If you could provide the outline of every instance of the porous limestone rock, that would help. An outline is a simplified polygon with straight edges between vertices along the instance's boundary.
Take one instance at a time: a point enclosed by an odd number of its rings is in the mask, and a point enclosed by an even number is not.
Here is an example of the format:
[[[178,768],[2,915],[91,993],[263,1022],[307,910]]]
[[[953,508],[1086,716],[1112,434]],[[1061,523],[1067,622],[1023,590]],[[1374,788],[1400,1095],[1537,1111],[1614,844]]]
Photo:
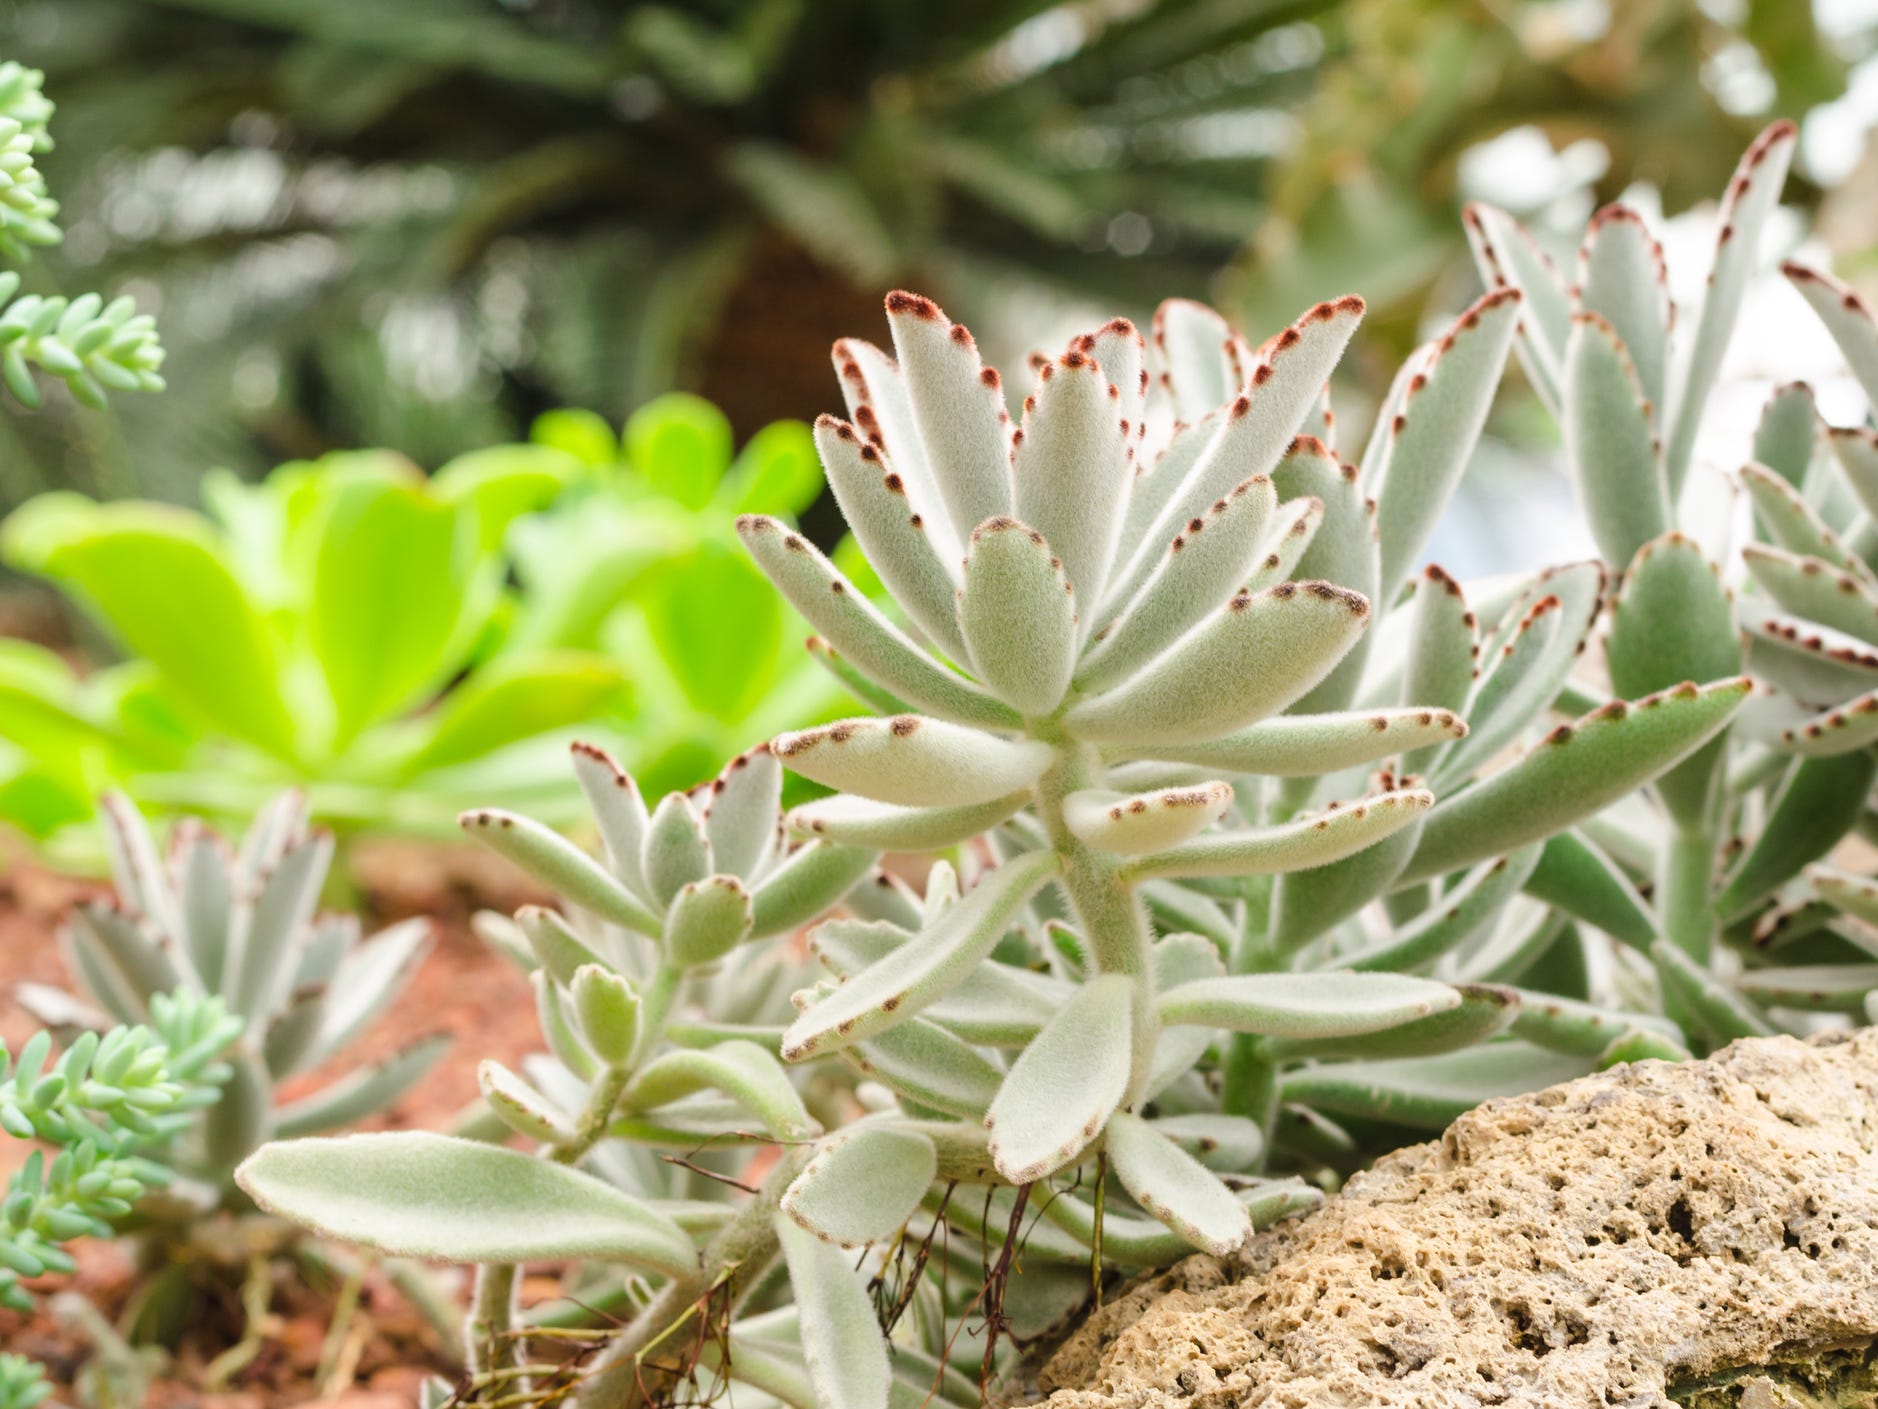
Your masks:
[[[1644,1406],[1846,1406],[1878,1400],[1878,1029],[1739,1041],[1708,1060],[1629,1064],[1527,1096],[1492,1101],[1456,1120],[1439,1141],[1395,1152],[1308,1216],[1258,1235],[1230,1259],[1194,1257],[1124,1292],[1071,1336],[1040,1376],[1052,1409],[1222,1409],[1225,1405],[1280,1409]]]

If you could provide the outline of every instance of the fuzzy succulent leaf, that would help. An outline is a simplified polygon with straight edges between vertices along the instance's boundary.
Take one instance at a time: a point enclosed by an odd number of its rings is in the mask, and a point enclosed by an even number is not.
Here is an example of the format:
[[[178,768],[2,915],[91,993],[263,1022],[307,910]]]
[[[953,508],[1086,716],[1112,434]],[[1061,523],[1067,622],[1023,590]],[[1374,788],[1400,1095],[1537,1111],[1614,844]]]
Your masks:
[[[1493,289],[1470,306],[1417,364],[1387,422],[1378,422],[1376,435],[1386,438],[1375,479],[1365,479],[1378,501],[1381,565],[1378,600],[1391,601],[1409,574],[1461,478],[1481,434],[1513,340],[1524,300],[1516,289]]]
[[[1464,209],[1463,222],[1483,280],[1490,289],[1513,287],[1523,295],[1518,350],[1531,382],[1543,400],[1555,410],[1562,404],[1565,351],[1571,326],[1572,304],[1565,282],[1550,256],[1513,217],[1491,206],[1474,202]]]
[[[920,936],[915,954],[893,953],[802,1013],[784,1036],[781,1053],[792,1062],[866,1038],[920,1011],[961,984],[994,948],[1018,910],[1057,870],[1055,854],[1037,851],[1004,864],[987,874],[971,892],[937,919]]]
[[[1636,211],[1622,205],[1609,205],[1594,216],[1581,249],[1577,298],[1581,308],[1608,321],[1633,361],[1644,396],[1655,406],[1666,405],[1670,333],[1673,316],[1662,249]]]
[[[1186,787],[1162,789],[1130,796],[1110,790],[1083,790],[1069,794],[1063,801],[1064,821],[1069,830],[1088,845],[1116,855],[1133,856],[1161,851],[1190,839],[1224,815],[1234,796],[1230,783],[1211,781]]]
[[[964,325],[952,323],[932,301],[916,294],[896,291],[887,297],[887,313],[899,365],[928,467],[953,526],[961,529],[1014,511],[1007,420],[997,373],[983,364],[974,340]]]
[[[1742,551],[1742,558],[1757,587],[1784,611],[1850,635],[1870,645],[1878,645],[1878,591],[1859,575],[1847,572],[1822,558],[1759,544],[1747,544]]]
[[[781,1211],[822,1240],[848,1249],[893,1238],[915,1212],[937,1173],[937,1155],[931,1140],[916,1131],[887,1125],[862,1125],[823,1141],[802,1173],[790,1185],[781,1198]]]
[[[1298,558],[1294,571],[1299,579],[1319,579],[1332,582],[1370,602],[1380,602],[1380,555],[1375,503],[1363,494],[1356,467],[1342,462],[1322,442],[1311,436],[1298,436],[1271,474],[1280,496],[1287,501],[1314,500],[1323,505],[1323,516],[1305,552]],[[1367,662],[1369,638],[1363,635],[1312,688],[1292,704],[1296,712],[1308,713],[1347,708],[1354,700]]]
[[[981,1052],[951,1025],[942,1025],[943,1007],[937,1004],[924,1015],[911,1018],[850,1047],[842,1052],[863,1074],[923,1107],[974,1122],[981,1120],[995,1098],[1005,1075],[1004,1069]],[[1030,1023],[1021,1031],[1021,1042],[1033,1040],[1048,1015]],[[987,1023],[982,1018],[967,1025],[967,1030],[983,1031]],[[1011,1036],[1009,1029],[993,1030],[995,1036]]]
[[[1223,976],[1181,984],[1161,994],[1157,1006],[1162,1022],[1220,1028],[1262,1036],[1317,1039],[1359,1035],[1401,1025],[1460,1005],[1462,995],[1445,984],[1405,975],[1341,972]]]
[[[1630,880],[1611,859],[1577,831],[1566,830],[1548,837],[1541,848],[1538,862],[1526,881],[1526,890],[1532,896],[1598,928],[1633,947],[1646,950],[1658,933],[1656,917]]]
[[[1097,1138],[1126,1093],[1130,1074],[1133,984],[1126,975],[1108,973],[1083,985],[1016,1060],[984,1120],[991,1133],[991,1150],[998,1172],[1014,1184],[1032,1183],[1071,1162]]]
[[[1695,1034],[1715,1047],[1744,1037],[1773,1035],[1776,1028],[1758,1008],[1723,983],[1714,973],[1667,940],[1658,940],[1650,947],[1659,982],[1665,990],[1666,1007],[1677,1014],[1684,1028],[1694,1026]]]
[[[1017,515],[1045,537],[1077,599],[1092,611],[1102,601],[1118,544],[1123,491],[1132,476],[1132,448],[1120,423],[1119,390],[1088,354],[1074,348],[1042,367],[1036,391],[1027,399],[1023,427],[1011,455]]]
[[[1429,908],[1394,930],[1388,937],[1356,953],[1337,956],[1336,963],[1361,971],[1415,971],[1462,947],[1499,916],[1507,903],[1525,884],[1536,867],[1542,847],[1530,845],[1517,852],[1485,862],[1448,889]]]
[[[1110,1169],[1138,1204],[1194,1247],[1217,1256],[1228,1255],[1253,1231],[1246,1207],[1208,1169],[1150,1123],[1134,1115],[1120,1111],[1109,1119],[1106,1144]]]
[[[1804,486],[1818,446],[1821,428],[1816,402],[1811,388],[1803,382],[1793,382],[1776,388],[1770,397],[1757,424],[1752,445],[1752,460],[1772,468],[1798,489]]]
[[[1770,893],[1831,850],[1851,829],[1865,807],[1878,767],[1878,760],[1867,753],[1840,757],[1802,758],[1791,765],[1776,792],[1762,831],[1728,876],[1714,903],[1724,922],[1739,918]]]
[[[714,868],[720,873],[746,880],[754,876],[769,858],[778,838],[777,818],[780,805],[783,780],[783,768],[767,747],[758,747],[734,758],[713,782],[704,808],[707,838]]]
[[[1461,984],[1454,986],[1460,1000],[1454,1007],[1371,1033],[1314,1038],[1280,1039],[1269,1044],[1272,1058],[1282,1061],[1362,1060],[1435,1055],[1473,1047],[1505,1031],[1514,1020],[1521,1001],[1516,990],[1498,985]]]
[[[760,882],[752,895],[752,937],[760,939],[808,922],[842,899],[872,867],[879,853],[872,849],[814,841],[796,849]]]
[[[362,1065],[306,1096],[277,1107],[267,1134],[274,1139],[289,1139],[319,1134],[355,1125],[397,1101],[428,1073],[450,1048],[450,1037],[440,1034],[414,1042],[378,1061]]]
[[[1543,838],[1600,809],[1693,752],[1721,729],[1746,696],[1750,682],[1739,678],[1698,687],[1690,683],[1627,705],[1612,704],[1554,731],[1519,760],[1435,807],[1424,825],[1421,846],[1402,879],[1404,883],[1432,877]]]
[[[932,851],[949,847],[997,827],[1029,800],[1029,791],[1018,791],[985,803],[951,807],[905,807],[850,795],[836,795],[793,809],[787,816],[788,827],[797,835],[820,838],[840,844],[900,852]]]
[[[674,897],[666,921],[663,945],[669,963],[684,969],[714,963],[746,941],[752,933],[753,912],[750,894],[736,877],[719,874],[686,884]]]
[[[1467,736],[1467,724],[1450,709],[1409,708],[1276,716],[1230,734],[1190,743],[1116,746],[1119,755],[1150,757],[1229,771],[1287,777],[1313,777],[1367,764],[1396,753],[1448,743]]]
[[[1564,429],[1567,455],[1594,540],[1607,561],[1628,563],[1645,543],[1661,535],[1670,526],[1671,506],[1656,424],[1657,411],[1646,398],[1627,350],[1608,321],[1595,313],[1575,313],[1565,359]]]
[[[957,597],[957,621],[975,675],[1003,700],[1025,716],[1046,715],[1058,707],[1068,687],[1076,656],[1078,601],[1051,541],[1027,524],[1009,517],[984,521],[972,530],[964,571],[964,584]]]
[[[1587,1074],[1592,1063],[1513,1041],[1503,1040],[1441,1055],[1328,1064],[1300,1069],[1285,1076],[1280,1084],[1284,1099],[1332,1114],[1381,1120],[1436,1131],[1477,1105],[1496,1096],[1524,1094]]]
[[[474,1263],[584,1257],[620,1262],[673,1276],[690,1275],[698,1266],[697,1251],[685,1231],[651,1205],[576,1169],[479,1142],[415,1131],[275,1142],[248,1158],[236,1175],[242,1187],[262,1208],[333,1237],[395,1255]]]
[[[597,824],[609,866],[615,877],[641,902],[648,894],[640,862],[649,818],[643,798],[633,779],[604,751],[593,745],[576,742],[571,748],[574,775]]]
[[[1376,794],[1271,826],[1217,832],[1141,860],[1134,865],[1133,874],[1143,877],[1246,876],[1307,869],[1329,864],[1360,851],[1414,823],[1434,804],[1434,794],[1422,789],[1402,789]]]
[[[877,1324],[872,1301],[846,1257],[834,1245],[822,1241],[785,1214],[775,1215],[775,1228],[783,1250],[799,1315],[802,1354],[808,1366],[816,1404],[827,1409],[878,1409],[889,1402],[892,1377],[887,1347]]]
[[[1878,403],[1878,326],[1861,296],[1848,285],[1831,276],[1797,263],[1782,265],[1782,271],[1814,311],[1839,347],[1854,375],[1869,398]]]
[[[508,812],[486,809],[464,813],[459,820],[464,829],[569,901],[623,927],[645,935],[658,936],[660,920],[613,875],[582,850],[540,823]]]
[[[955,807],[989,803],[1035,783],[1055,757],[1048,745],[1032,740],[1009,740],[940,720],[904,714],[891,719],[857,718],[778,737],[771,747],[788,768],[818,783],[888,803],[914,807]]]
[[[639,1070],[620,1101],[624,1110],[645,1112],[706,1090],[720,1092],[756,1117],[766,1130],[781,1140],[800,1139],[816,1130],[797,1092],[771,1052],[753,1042],[738,1039],[719,1043],[707,1050],[679,1050],[662,1053]]]
[[[1267,941],[1280,954],[1292,954],[1309,941],[1334,927],[1389,890],[1419,844],[1420,822],[1424,812],[1384,839],[1341,860],[1319,867],[1281,873],[1273,885]]]
[[[1794,487],[1770,468],[1750,462],[1740,470],[1740,479],[1754,507],[1756,517],[1779,546],[1792,553],[1821,559],[1836,569],[1856,577],[1869,587],[1878,585],[1871,568],[1850,550]]]

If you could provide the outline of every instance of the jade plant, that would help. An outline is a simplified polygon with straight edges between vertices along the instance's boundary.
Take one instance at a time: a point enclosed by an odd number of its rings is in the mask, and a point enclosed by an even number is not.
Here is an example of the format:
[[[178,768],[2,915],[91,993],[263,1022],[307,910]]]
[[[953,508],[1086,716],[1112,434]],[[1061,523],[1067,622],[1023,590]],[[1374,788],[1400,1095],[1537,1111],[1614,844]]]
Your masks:
[[[463,1137],[395,1134],[269,1144],[242,1168],[242,1186],[268,1209],[382,1250],[479,1264],[471,1396],[578,1390],[585,1404],[666,1403],[731,1379],[792,1404],[973,1403],[1022,1366],[1013,1342],[1044,1334],[1101,1293],[1110,1274],[1229,1248],[1315,1194],[1283,1172],[1334,1163],[1397,1114],[1372,1070],[1445,1053],[1469,1058],[1469,1072],[1431,1071],[1403,1100],[1440,1107],[1469,1076],[1519,1091],[1614,1060],[1683,1052],[1661,1018],[1527,998],[1513,982],[1547,965],[1569,931],[1525,894],[1545,841],[1700,750],[1742,703],[1746,681],[1675,685],[1556,728],[1547,720],[1602,603],[1600,566],[1571,564],[1474,593],[1417,560],[1482,428],[1523,304],[1517,291],[1492,291],[1410,360],[1356,465],[1337,455],[1325,384],[1364,309],[1355,297],[1320,305],[1258,347],[1198,304],[1164,305],[1150,343],[1119,319],[1042,360],[1018,425],[967,331],[913,293],[888,298],[896,355],[850,340],[834,349],[851,419],[817,422],[823,469],[887,601],[881,606],[789,524],[748,514],[738,528],[758,563],[817,632],[813,655],[880,713],[783,734],[699,792],[645,809],[630,779],[587,750],[576,758],[606,849],[605,865],[520,816],[473,811],[465,826],[560,892],[569,912],[528,911],[484,932],[533,966],[550,1063],[483,1071],[492,1127],[538,1141],[539,1159]],[[583,1257],[576,1305],[611,1307],[576,1367],[531,1363],[528,1339],[568,1313],[515,1307],[515,1263]],[[808,934],[817,969],[740,946],[818,917],[846,892],[843,908]],[[775,818],[781,766],[837,792]],[[896,865],[847,890],[882,853],[946,852],[913,887]],[[691,1183],[619,1150],[662,1147]],[[773,964],[797,965],[793,1002],[779,1011]]]
[[[1721,563],[1684,522],[1724,487],[1694,456],[1698,433],[1796,143],[1791,124],[1775,124],[1746,151],[1724,197],[1705,299],[1694,320],[1679,319],[1668,295],[1661,247],[1634,209],[1611,205],[1594,217],[1569,281],[1514,222],[1489,208],[1470,209],[1467,219],[1483,278],[1526,296],[1519,348],[1532,385],[1558,416],[1580,500],[1601,552],[1623,571],[1604,626],[1608,684],[1621,692],[1735,678],[1746,666],[1765,683],[1755,701],[1723,735],[1656,781],[1627,817],[1616,813],[1549,841],[1529,889],[1618,942],[1607,988],[1614,1001],[1659,1009],[1677,1022],[1688,1044],[1703,1051],[1741,1036],[1810,1029],[1820,1012],[1860,1013],[1878,980],[1870,943],[1827,928],[1823,892],[1856,898],[1870,883],[1828,867],[1801,874],[1845,837],[1863,814],[1874,768],[1859,698],[1878,678],[1869,660],[1870,623],[1847,633],[1877,581],[1854,547],[1868,540],[1857,477],[1869,458],[1869,433],[1845,429],[1822,439],[1810,389],[1786,385],[1769,400],[1738,478],[1769,541],[1743,548],[1754,600],[1737,604]],[[1788,270],[1859,364],[1862,305],[1823,275]],[[1583,967],[1565,979],[1583,997]]]
[[[50,1066],[52,1038],[44,1030],[34,1035],[14,1059],[0,1046],[0,1125],[9,1137],[40,1143],[10,1180],[0,1211],[0,1306],[29,1313],[36,1303],[20,1279],[73,1271],[76,1266],[64,1245],[82,1237],[111,1237],[147,1196],[171,1183],[166,1150],[215,1102],[234,1069],[220,1058],[243,1027],[219,997],[183,991],[151,995],[147,1023],[79,1034]],[[53,1393],[40,1368],[21,1355],[0,1353],[0,1409],[31,1409]]]

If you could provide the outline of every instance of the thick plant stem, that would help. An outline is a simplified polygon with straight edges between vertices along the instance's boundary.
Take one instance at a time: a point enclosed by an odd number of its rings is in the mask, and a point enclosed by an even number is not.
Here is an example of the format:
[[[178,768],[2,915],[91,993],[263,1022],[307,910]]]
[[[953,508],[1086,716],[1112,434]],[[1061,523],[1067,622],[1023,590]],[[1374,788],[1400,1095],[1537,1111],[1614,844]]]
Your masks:
[[[1137,888],[1125,875],[1116,858],[1090,847],[1069,830],[1063,815],[1064,799],[1073,792],[1102,784],[1104,771],[1096,753],[1086,745],[1060,742],[1057,762],[1036,784],[1037,805],[1052,847],[1060,857],[1062,882],[1089,943],[1091,956],[1099,972],[1124,974],[1134,980],[1132,1068],[1126,1104],[1132,1106],[1143,1098],[1150,1078],[1159,1025],[1155,1012],[1155,987],[1151,928]]]
[[[469,1373],[473,1383],[482,1377],[504,1371],[514,1371],[523,1363],[521,1341],[514,1333],[520,1267],[513,1264],[484,1264],[477,1268],[472,1305],[465,1339]]]
[[[1717,925],[1717,917],[1712,903],[1711,890],[1714,861],[1714,840],[1707,828],[1679,828],[1672,829],[1664,852],[1660,881],[1660,913],[1665,937],[1700,963],[1707,964]]]
[[[688,1316],[703,1313],[707,1296],[731,1313],[780,1253],[773,1222],[783,1193],[806,1165],[812,1152],[807,1146],[786,1147],[757,1194],[709,1243],[696,1273],[667,1283],[594,1362],[582,1383],[577,1403],[581,1409],[632,1409],[655,1398],[669,1377],[642,1362],[642,1357]]]
[[[1279,1106],[1278,1067],[1268,1054],[1262,1039],[1248,1034],[1235,1034],[1229,1038],[1222,1076],[1222,1110],[1255,1121],[1260,1127],[1267,1151],[1271,1147]]]

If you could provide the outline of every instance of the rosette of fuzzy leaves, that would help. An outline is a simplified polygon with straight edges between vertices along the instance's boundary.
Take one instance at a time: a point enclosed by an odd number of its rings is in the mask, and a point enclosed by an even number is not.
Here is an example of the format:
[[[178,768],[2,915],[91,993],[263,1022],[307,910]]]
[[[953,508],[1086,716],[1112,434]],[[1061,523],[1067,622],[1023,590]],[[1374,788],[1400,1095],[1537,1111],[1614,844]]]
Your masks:
[[[429,922],[410,919],[364,939],[356,916],[319,913],[318,902],[334,850],[331,835],[307,829],[303,801],[290,792],[261,812],[237,846],[192,818],[176,823],[162,852],[129,800],[107,795],[103,807],[117,897],[79,903],[62,933],[68,966],[90,1001],[80,1002],[57,990],[25,986],[21,999],[48,1023],[73,1029],[149,1023],[166,993],[220,1000],[244,1029],[224,1057],[232,1070],[221,1100],[175,1142],[168,1159],[180,1176],[161,1209],[148,1210],[156,1225],[185,1224],[222,1206],[241,1206],[232,1178],[235,1167],[266,1139],[339,1129],[356,1123],[392,1104],[424,1074],[448,1046],[444,1037],[420,1038],[385,1059],[356,1067],[304,1095],[283,1101],[275,1093],[283,1082],[336,1060],[396,999],[429,946]]]
[[[735,1311],[783,1249],[774,1213],[822,1131],[774,1049],[788,989],[801,973],[779,946],[755,943],[788,934],[836,904],[875,864],[876,850],[816,840],[792,844],[781,826],[782,769],[766,748],[739,756],[703,789],[670,794],[649,809],[634,780],[600,749],[577,744],[572,764],[602,842],[602,860],[533,820],[490,809],[464,814],[463,828],[560,895],[564,909],[524,908],[511,923],[484,917],[482,932],[529,971],[548,1052],[516,1071],[490,1060],[478,1072],[485,1111],[456,1137],[407,1132],[272,1144],[243,1167],[241,1184],[265,1207],[337,1237],[394,1252],[479,1265],[479,1283],[469,1336],[475,1373],[501,1373],[523,1339],[512,1327],[515,1264],[542,1259],[583,1259],[587,1265],[568,1290],[575,1304],[630,1307],[635,1277],[659,1283],[648,1304],[587,1370],[583,1393],[598,1404],[645,1372],[633,1358],[649,1335],[666,1332],[708,1294]],[[732,1203],[697,1196],[734,1187],[764,1145],[781,1149],[757,1196]],[[517,1134],[537,1144],[538,1159],[500,1147]]]
[[[1610,683],[1621,692],[1663,688],[1687,678],[1721,690],[1747,666],[1766,684],[1732,729],[1655,782],[1645,806],[1548,843],[1531,889],[1617,942],[1606,996],[1613,1004],[1658,1008],[1676,1021],[1688,1045],[1704,1050],[1741,1036],[1816,1027],[1822,1013],[1861,1013],[1878,977],[1872,944],[1853,921],[1837,920],[1803,873],[1849,833],[1864,809],[1874,765],[1859,736],[1859,657],[1878,635],[1844,631],[1874,581],[1853,547],[1867,520],[1853,480],[1862,442],[1856,430],[1821,436],[1810,390],[1798,384],[1778,389],[1764,412],[1741,480],[1766,539],[1743,550],[1754,598],[1739,609],[1717,564],[1681,525],[1685,483],[1711,494],[1717,483],[1691,467],[1696,437],[1796,143],[1791,124],[1775,124],[1746,151],[1725,195],[1705,299],[1694,320],[1679,320],[1668,296],[1661,249],[1637,213],[1619,205],[1600,211],[1584,238],[1575,281],[1565,280],[1525,232],[1499,212],[1475,207],[1467,219],[1484,278],[1522,291],[1535,315],[1523,322],[1519,346],[1532,383],[1557,412],[1582,503],[1601,549],[1625,570],[1610,605],[1604,644]],[[1824,276],[1788,271],[1837,333],[1852,333],[1847,350],[1856,368],[1860,308]],[[1567,1000],[1588,996],[1581,966],[1548,975]],[[1856,878],[1814,866],[1826,891],[1856,889]]]

